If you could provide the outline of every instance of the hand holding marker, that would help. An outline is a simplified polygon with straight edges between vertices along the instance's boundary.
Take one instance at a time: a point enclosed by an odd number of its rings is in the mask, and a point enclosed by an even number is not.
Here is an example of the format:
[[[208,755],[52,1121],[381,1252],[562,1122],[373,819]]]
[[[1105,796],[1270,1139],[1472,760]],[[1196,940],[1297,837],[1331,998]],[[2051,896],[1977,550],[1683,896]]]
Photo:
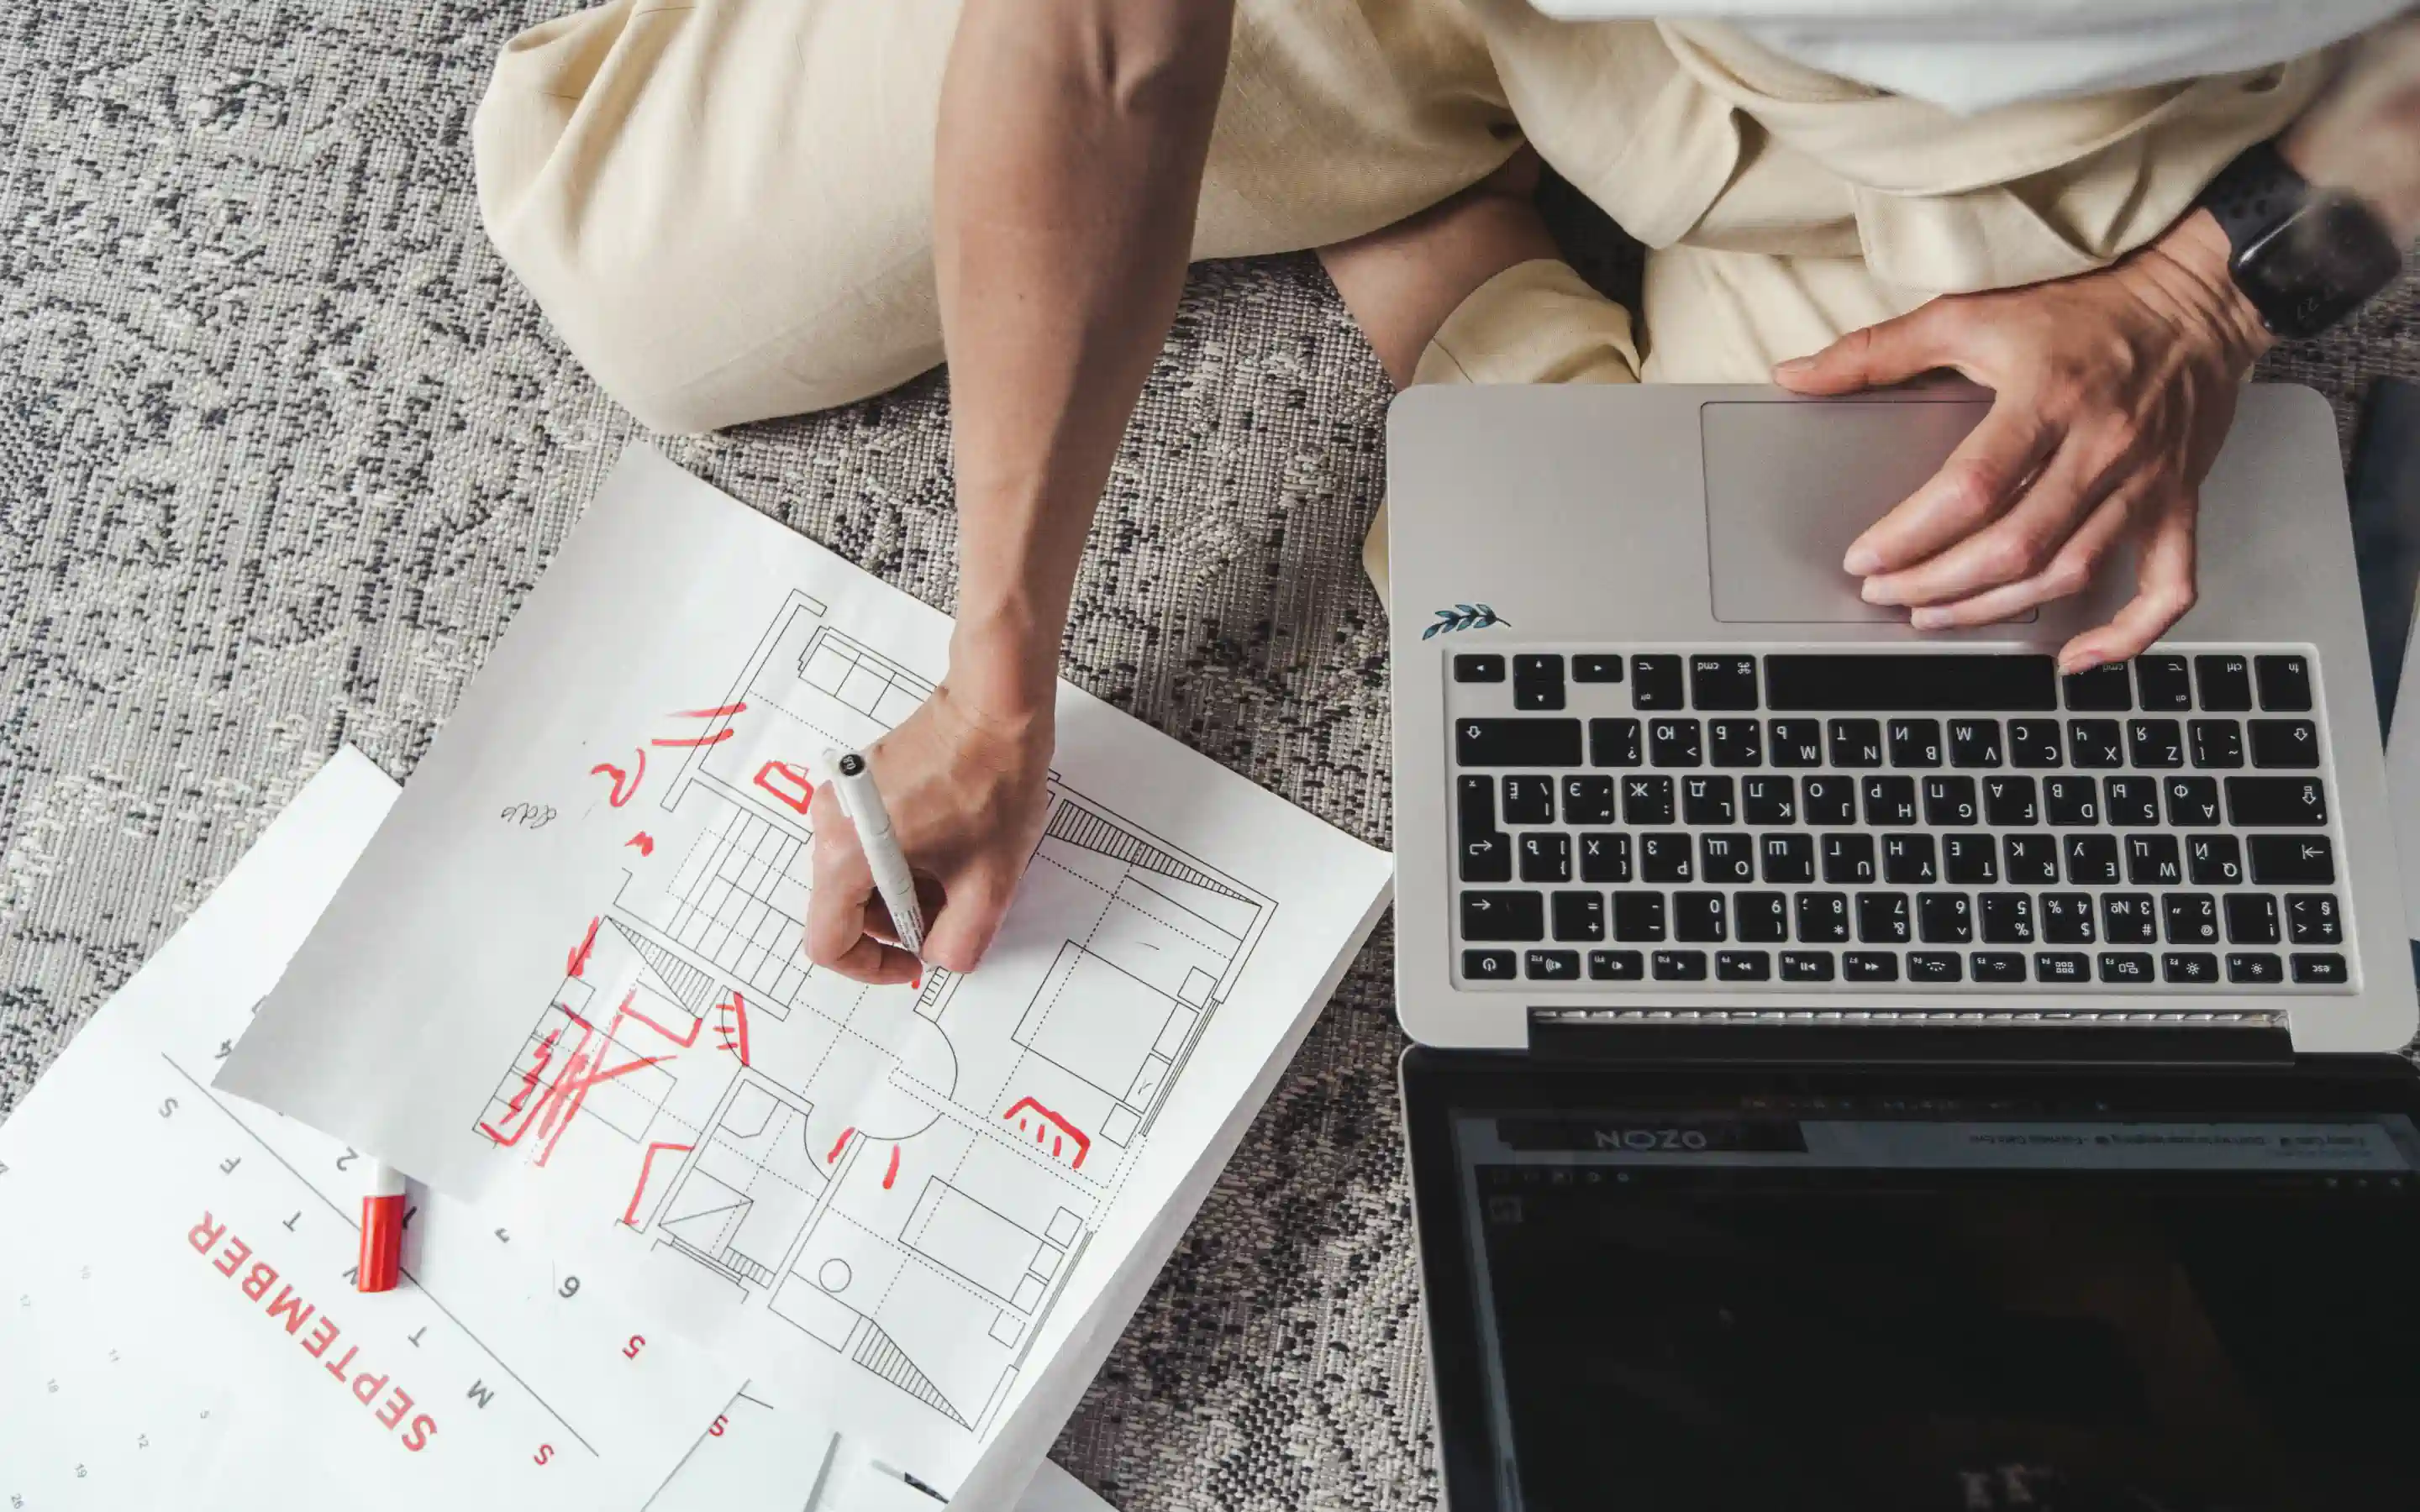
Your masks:
[[[845,812],[854,825],[876,890],[890,914],[901,948],[922,960],[923,924],[912,872],[893,831],[891,818],[876,785],[867,759],[861,752],[826,752],[826,759],[834,771],[834,790]]]

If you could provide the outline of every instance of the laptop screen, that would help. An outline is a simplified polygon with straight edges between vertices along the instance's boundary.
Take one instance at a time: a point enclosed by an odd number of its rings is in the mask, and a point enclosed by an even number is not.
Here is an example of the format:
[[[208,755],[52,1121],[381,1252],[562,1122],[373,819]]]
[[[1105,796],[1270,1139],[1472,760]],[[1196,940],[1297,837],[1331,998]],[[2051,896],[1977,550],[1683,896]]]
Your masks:
[[[2412,1504],[2420,1470],[2407,1444],[2420,1413],[2420,1134],[2406,1111],[2142,1109],[2040,1097],[1931,1098],[1813,1092],[1595,1106],[1455,1108],[1450,1119],[1462,1277],[1486,1451],[1497,1507],[1533,1512],[1584,1508],[2160,1508],[2171,1512]]]

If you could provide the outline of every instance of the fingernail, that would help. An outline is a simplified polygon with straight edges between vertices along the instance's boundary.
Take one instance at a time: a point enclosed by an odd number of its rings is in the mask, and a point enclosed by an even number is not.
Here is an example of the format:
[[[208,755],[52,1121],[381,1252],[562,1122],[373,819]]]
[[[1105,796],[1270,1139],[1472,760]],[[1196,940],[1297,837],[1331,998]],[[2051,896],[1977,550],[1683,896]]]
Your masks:
[[[1843,560],[1844,571],[1861,577],[1870,576],[1883,565],[1878,550],[1862,543],[1852,545]]]
[[[1899,599],[1881,579],[1869,577],[1860,587],[1861,597],[1868,603],[1885,606],[1897,603]]]
[[[2089,671],[2102,664],[2102,659],[2097,653],[2084,652],[2061,659],[2060,667],[2063,673],[2071,675]]]
[[[1940,628],[1948,624],[1948,618],[1945,610],[1931,608],[1917,608],[1911,612],[1910,623],[1915,628],[1921,629]]]
[[[1793,375],[1809,370],[1815,365],[1813,356],[1804,356],[1788,360],[1777,363],[1775,368],[1775,373]]]

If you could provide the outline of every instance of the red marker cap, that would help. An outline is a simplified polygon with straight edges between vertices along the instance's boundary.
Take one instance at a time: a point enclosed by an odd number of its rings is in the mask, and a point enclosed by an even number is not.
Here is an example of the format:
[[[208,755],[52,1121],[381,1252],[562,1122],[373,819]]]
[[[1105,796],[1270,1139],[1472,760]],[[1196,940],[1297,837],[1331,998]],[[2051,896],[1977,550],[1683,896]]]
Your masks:
[[[368,1189],[363,1196],[356,1290],[366,1294],[394,1290],[400,1277],[400,1251],[406,1207],[406,1187],[404,1175],[391,1167],[380,1163],[373,1165]]]

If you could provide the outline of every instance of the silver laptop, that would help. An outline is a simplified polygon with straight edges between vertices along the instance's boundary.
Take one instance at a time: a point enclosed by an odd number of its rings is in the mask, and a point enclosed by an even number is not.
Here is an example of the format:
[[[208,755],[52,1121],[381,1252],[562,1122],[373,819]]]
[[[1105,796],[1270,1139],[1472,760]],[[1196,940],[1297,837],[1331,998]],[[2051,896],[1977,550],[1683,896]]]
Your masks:
[[[2199,607],[2133,662],[2061,678],[2052,654],[2131,596],[2132,562],[2024,624],[1925,635],[1863,600],[1838,564],[1849,541],[1932,471],[1989,406],[1964,388],[1815,402],[1756,387],[1422,387],[1395,402],[1389,436],[1400,1018],[1414,1040],[1438,1047],[1518,1049],[1543,1032],[1600,1036],[1606,1051],[1651,1026],[1969,1028],[2000,1036],[2140,1029],[2263,1036],[2294,1052],[2393,1051],[2412,1039],[2416,1012],[2335,428],[2325,402],[2299,387],[2253,387],[2202,497]]]

